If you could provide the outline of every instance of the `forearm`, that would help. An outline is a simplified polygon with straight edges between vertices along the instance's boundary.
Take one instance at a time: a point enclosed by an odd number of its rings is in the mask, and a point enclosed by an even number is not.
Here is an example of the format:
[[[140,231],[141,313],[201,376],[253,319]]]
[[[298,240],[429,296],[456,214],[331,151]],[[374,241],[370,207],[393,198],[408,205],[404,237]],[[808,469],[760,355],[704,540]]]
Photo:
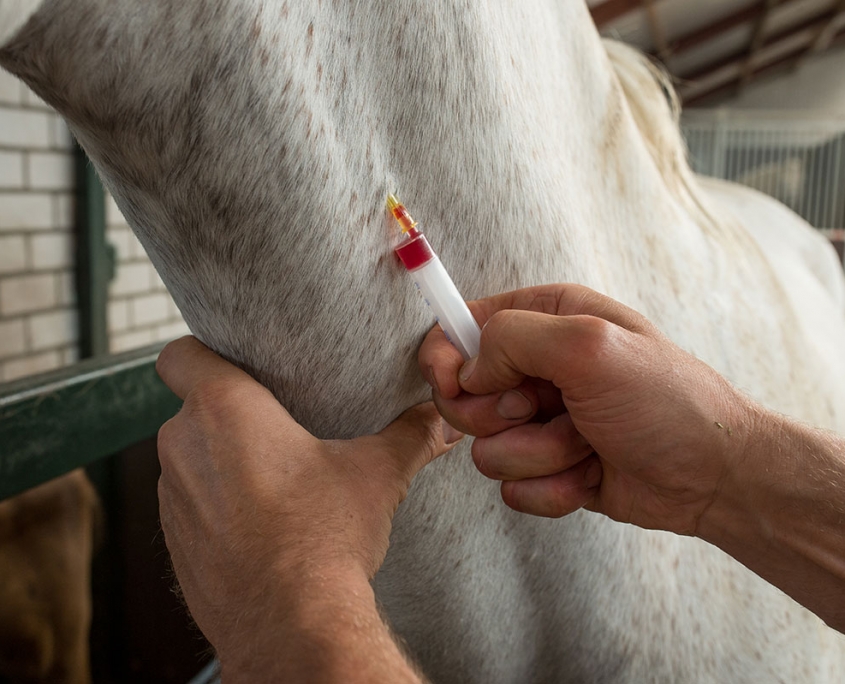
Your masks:
[[[318,682],[423,684],[424,680],[404,656],[378,611],[372,589],[364,577],[334,575],[308,579],[306,583],[286,589],[277,611],[268,610],[266,603],[257,609],[264,611],[262,626],[243,630],[231,642],[218,649],[224,683],[229,684],[285,681],[298,682]]]
[[[725,551],[822,618],[831,627],[845,632],[845,473],[845,439],[832,433],[815,429],[762,410],[757,417],[754,430],[747,441],[748,446],[731,467],[717,498],[701,522],[698,534]]]

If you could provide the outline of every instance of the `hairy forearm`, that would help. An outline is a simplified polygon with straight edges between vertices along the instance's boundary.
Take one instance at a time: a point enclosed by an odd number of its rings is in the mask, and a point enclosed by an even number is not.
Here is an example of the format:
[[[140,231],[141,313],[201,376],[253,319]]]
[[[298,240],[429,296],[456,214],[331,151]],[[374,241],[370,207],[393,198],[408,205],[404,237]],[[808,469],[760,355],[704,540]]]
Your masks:
[[[240,630],[231,642],[218,648],[224,683],[229,684],[285,681],[298,682],[318,682],[423,684],[424,680],[404,656],[378,611],[373,591],[365,577],[345,575],[314,577],[285,589],[277,611],[267,610],[268,605],[258,607],[269,619],[262,619],[263,626]]]
[[[713,505],[699,527],[698,534],[718,546],[819,616],[832,627],[845,632],[845,472],[845,439],[832,433],[815,429],[775,414],[760,410],[743,453],[735,459]]]

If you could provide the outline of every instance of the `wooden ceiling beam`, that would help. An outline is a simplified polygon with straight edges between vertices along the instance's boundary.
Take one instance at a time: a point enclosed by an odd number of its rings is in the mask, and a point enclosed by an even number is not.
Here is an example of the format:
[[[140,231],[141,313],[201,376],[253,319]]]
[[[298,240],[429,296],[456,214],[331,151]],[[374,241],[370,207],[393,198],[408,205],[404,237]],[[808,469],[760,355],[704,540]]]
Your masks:
[[[658,14],[656,6],[656,0],[641,0],[646,11],[647,19],[658,57],[664,60],[669,56],[669,48],[662,22]]]
[[[590,12],[597,27],[600,29],[605,25],[641,7],[642,5],[642,0],[605,0],[605,1],[590,8]]]
[[[756,20],[749,45],[746,59],[742,66],[739,82],[739,89],[742,89],[749,81],[753,72],[755,61],[764,43],[768,23],[774,9],[778,4],[778,0],[765,0],[763,11]]]
[[[800,48],[764,65],[760,68],[752,73],[751,82],[771,74],[788,70],[789,63],[794,59],[795,55],[800,54],[803,48]],[[717,95],[724,95],[735,90],[737,81],[734,77],[726,82],[694,96],[694,97],[684,101],[684,107],[691,107],[711,99]]]
[[[791,65],[795,58],[806,51],[806,47],[802,46],[772,61],[762,65],[752,73],[751,82],[772,74],[789,71]],[[712,99],[717,96],[722,96],[735,89],[737,80],[736,75],[708,89],[695,94],[691,97],[682,98],[684,108],[695,106]],[[845,44],[845,29],[841,29],[831,40],[828,49]]]
[[[762,1],[687,34],[670,43],[671,54],[678,54],[699,46],[712,40],[726,32],[755,20],[761,16],[765,8],[765,0]]]
[[[738,73],[728,74],[725,79],[703,92],[695,92],[694,86],[685,88],[693,96],[683,97],[683,85],[680,89],[685,103],[699,102],[729,88],[741,87],[774,69],[781,69],[792,62],[793,66],[813,53],[824,51],[834,42],[841,43],[845,37],[845,29],[838,31],[840,17],[845,15],[845,0],[832,0],[833,6],[796,26],[790,26],[773,35],[767,35],[767,29],[773,13],[783,6],[799,3],[805,0],[763,0],[671,41],[667,37],[656,8],[657,0],[607,0],[589,9],[598,28],[634,11],[644,8],[655,46],[655,55],[665,61],[668,57],[691,50],[715,39],[723,34],[740,26],[753,23],[752,36],[748,47],[710,63],[690,74],[680,75],[679,81],[695,81],[709,78],[718,72],[733,66]],[[762,52],[768,48],[811,30],[813,34],[797,49],[790,49],[788,54],[762,64],[757,64]]]
[[[795,61],[792,67],[794,69],[799,68],[804,61],[816,53],[825,51],[830,45],[838,30],[838,24],[842,16],[845,15],[845,0],[838,0],[834,6],[834,13],[827,23],[819,27],[815,36],[810,45]]]
[[[829,9],[821,14],[807,20],[796,26],[791,26],[773,35],[768,36],[763,39],[762,49],[792,38],[799,33],[815,30],[829,22],[835,11]],[[681,81],[693,81],[705,79],[716,72],[733,65],[740,66],[745,59],[748,50],[744,49],[728,55],[706,65],[693,73],[677,75]]]
[[[765,13],[767,6],[767,0],[760,0],[759,2],[720,19],[669,42],[669,54],[676,55],[688,51],[713,40],[723,34],[740,26],[756,21]],[[782,0],[777,5],[784,6],[803,0]]]
[[[692,107],[707,101],[718,95],[726,95],[731,92],[735,92],[738,78],[734,77],[724,82],[707,90],[697,94],[691,98],[683,99],[683,107]],[[786,55],[771,63],[765,65],[751,74],[750,83],[766,75],[775,71],[780,67],[785,70],[788,63],[802,50],[800,49]]]

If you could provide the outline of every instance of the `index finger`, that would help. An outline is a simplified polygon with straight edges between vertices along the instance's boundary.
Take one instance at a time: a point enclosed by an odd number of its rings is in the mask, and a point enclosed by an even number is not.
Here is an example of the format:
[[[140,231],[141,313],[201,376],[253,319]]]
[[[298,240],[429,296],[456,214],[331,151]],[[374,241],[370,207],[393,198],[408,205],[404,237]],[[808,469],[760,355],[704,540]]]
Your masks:
[[[578,284],[552,284],[532,287],[503,293],[467,303],[478,324],[483,327],[492,316],[503,310],[521,310],[560,316],[587,315],[602,319],[634,332],[645,332],[653,327],[643,316],[619,302],[596,291]],[[458,380],[458,373],[464,362],[459,352],[448,340],[440,327],[436,325],[427,335],[419,351],[418,358],[420,370],[427,382],[447,400],[457,396],[461,390]]]
[[[586,315],[603,319],[634,332],[642,332],[650,328],[651,324],[641,315],[632,309],[617,301],[585,286],[571,283],[536,286],[503,293],[469,303],[470,309],[481,327],[497,312],[509,309],[538,312],[558,316],[573,316]]]
[[[170,342],[162,350],[156,362],[156,371],[163,381],[180,399],[185,400],[190,391],[195,388],[200,381],[207,381],[211,379],[249,380],[255,382],[250,376],[215,353],[194,337],[189,335]]]

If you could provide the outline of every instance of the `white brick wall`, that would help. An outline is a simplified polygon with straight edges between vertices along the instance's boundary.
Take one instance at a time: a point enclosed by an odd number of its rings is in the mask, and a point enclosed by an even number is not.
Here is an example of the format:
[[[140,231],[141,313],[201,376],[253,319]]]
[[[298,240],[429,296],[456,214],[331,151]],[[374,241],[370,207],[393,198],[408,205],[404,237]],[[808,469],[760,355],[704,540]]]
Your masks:
[[[25,231],[56,228],[54,216],[52,196],[46,193],[18,191],[0,193],[0,232]]]
[[[111,352],[116,353],[151,344],[156,341],[151,329],[141,329],[127,332],[115,335],[111,339]]]
[[[112,352],[118,352],[188,334],[188,330],[161,280],[151,264],[142,246],[129,228],[113,200],[107,197],[106,214],[108,227],[107,238],[116,248],[118,262],[116,278],[110,284],[109,313],[110,344]]]
[[[57,303],[57,293],[54,273],[31,275],[17,275],[0,280],[0,316],[8,317],[29,312],[38,311],[54,307]]]
[[[40,350],[61,347],[66,347],[78,341],[78,316],[76,310],[66,309],[32,316],[29,320],[29,325],[31,346],[32,350]]]
[[[26,251],[26,242],[23,236],[14,235],[10,236],[0,236],[0,274],[17,273],[23,272],[26,268],[27,264]]]
[[[0,69],[0,383],[77,362],[79,330],[74,269],[75,181],[72,138],[62,119],[16,79]],[[179,313],[138,242],[112,200],[107,201],[107,238],[117,249],[116,277],[109,287],[108,324],[111,351],[119,352],[188,333]]]
[[[65,153],[49,152],[31,152],[28,159],[29,185],[32,189],[74,191],[74,162],[73,157]]]
[[[138,326],[148,326],[151,324],[162,324],[169,318],[168,301],[171,298],[164,292],[135,297],[131,302],[130,308],[132,321]]]
[[[68,287],[73,291],[73,199],[74,185],[72,146],[67,128],[58,116],[29,92],[25,86],[5,72],[0,72],[0,380],[10,380],[33,373],[46,371],[72,361],[77,354],[78,323],[73,298],[65,294]]]
[[[116,276],[110,286],[110,297],[118,297],[149,292],[152,288],[151,265],[145,261],[119,261]]]
[[[9,381],[30,375],[46,372],[58,368],[62,365],[62,354],[58,351],[51,351],[45,353],[25,356],[25,357],[8,361],[3,364],[4,381]]]
[[[20,81],[7,72],[0,70],[0,103],[8,104],[19,105],[23,102],[23,90]]]
[[[0,152],[0,189],[21,189],[24,185],[24,154],[19,152]]]
[[[71,268],[74,264],[74,242],[73,235],[68,231],[52,233],[44,233],[32,235],[29,239],[31,258],[31,266],[35,269],[54,269]]]
[[[3,124],[0,128],[0,146],[7,148],[48,149],[51,145],[54,122],[51,114],[41,111],[33,111],[4,107],[2,118]]]
[[[23,319],[0,322],[0,349],[2,349],[9,355],[17,355],[26,352],[26,340]]]

